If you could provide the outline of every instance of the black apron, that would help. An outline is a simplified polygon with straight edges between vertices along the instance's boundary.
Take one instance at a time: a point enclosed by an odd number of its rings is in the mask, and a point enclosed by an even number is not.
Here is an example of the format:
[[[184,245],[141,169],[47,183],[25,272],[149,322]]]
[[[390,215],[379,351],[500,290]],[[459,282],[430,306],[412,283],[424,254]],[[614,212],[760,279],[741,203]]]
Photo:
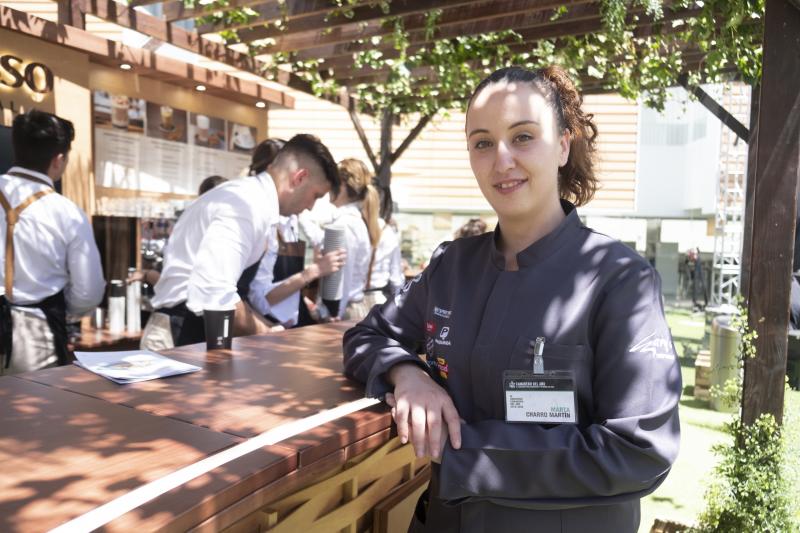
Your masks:
[[[57,356],[59,365],[66,365],[74,359],[72,352],[68,348],[68,340],[66,324],[66,302],[63,290],[37,303],[25,305],[15,304],[14,307],[39,308],[44,314],[49,327],[53,335],[55,352]],[[5,369],[10,366],[13,343],[13,330],[11,318],[11,305],[4,296],[0,296],[0,349],[6,354],[5,363]]]
[[[197,315],[186,307],[185,301],[173,307],[156,309],[155,311],[170,316],[170,325],[173,341],[175,347],[205,342],[205,332],[204,319],[202,315]],[[243,302],[247,301],[247,296],[250,286],[256,275],[262,257],[243,271],[237,283],[237,292]]]
[[[273,280],[276,282],[286,279],[295,274],[303,271],[304,266],[306,243],[301,240],[289,243],[285,242],[278,231],[278,238],[279,244],[278,253],[273,271]],[[316,324],[316,321],[312,317],[306,305],[301,291],[299,300],[298,317],[297,323],[293,327],[298,327]],[[269,314],[265,317],[274,322],[281,323],[276,318]]]
[[[40,309],[45,316],[48,326],[53,334],[55,351],[59,365],[65,365],[72,361],[73,357],[68,348],[68,339],[66,325],[66,301],[63,289],[56,293],[35,304],[13,304],[13,306]],[[13,345],[13,327],[11,313],[12,304],[3,294],[0,298],[0,350],[5,356],[4,368],[10,368]],[[22,173],[13,172],[7,174],[9,175],[42,184],[51,187],[49,183],[35,177]]]

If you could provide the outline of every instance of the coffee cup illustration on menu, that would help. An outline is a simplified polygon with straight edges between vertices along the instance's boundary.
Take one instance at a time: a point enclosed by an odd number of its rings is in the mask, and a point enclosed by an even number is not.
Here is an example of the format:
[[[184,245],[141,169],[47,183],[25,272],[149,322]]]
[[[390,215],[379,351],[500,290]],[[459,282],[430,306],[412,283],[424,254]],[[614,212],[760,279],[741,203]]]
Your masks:
[[[111,98],[111,122],[113,126],[122,129],[127,129],[129,124],[129,113],[130,101],[127,96],[117,95],[113,95]]]
[[[209,144],[209,138],[210,120],[208,116],[204,115],[197,115],[196,118],[196,138],[199,143],[205,145]]]
[[[160,117],[161,121],[159,126],[162,131],[167,132],[173,131],[175,129],[174,118],[174,111],[172,107],[164,105],[160,106]]]
[[[255,140],[251,128],[247,126],[239,124],[234,124],[232,130],[232,145],[234,149],[244,151],[249,151],[255,148]]]

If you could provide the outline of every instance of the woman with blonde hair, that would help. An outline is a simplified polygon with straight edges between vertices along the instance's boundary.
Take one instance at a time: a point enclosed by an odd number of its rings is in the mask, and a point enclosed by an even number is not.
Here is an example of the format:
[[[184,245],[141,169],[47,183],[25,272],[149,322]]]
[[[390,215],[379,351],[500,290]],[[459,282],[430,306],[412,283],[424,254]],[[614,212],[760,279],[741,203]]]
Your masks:
[[[378,191],[372,184],[372,175],[365,164],[356,158],[342,159],[338,166],[342,186],[338,195],[331,200],[338,209],[335,223],[344,227],[347,259],[343,267],[343,294],[339,307],[338,319],[362,319],[369,311],[364,301],[364,293],[370,274],[373,252],[380,238],[380,228],[378,220],[380,203]]]

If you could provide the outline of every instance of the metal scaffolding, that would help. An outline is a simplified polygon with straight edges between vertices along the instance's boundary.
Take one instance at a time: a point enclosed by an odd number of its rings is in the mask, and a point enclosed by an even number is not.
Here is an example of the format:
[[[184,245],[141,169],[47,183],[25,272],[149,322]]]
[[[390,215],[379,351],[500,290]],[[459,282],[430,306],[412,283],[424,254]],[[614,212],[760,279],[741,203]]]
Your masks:
[[[734,304],[740,291],[741,261],[746,184],[748,145],[727,127],[721,124],[720,169],[715,220],[715,238],[711,290],[711,305],[718,306],[724,304]],[[728,83],[723,86],[722,106],[744,124],[749,124],[750,96],[751,89],[749,85],[738,83]]]

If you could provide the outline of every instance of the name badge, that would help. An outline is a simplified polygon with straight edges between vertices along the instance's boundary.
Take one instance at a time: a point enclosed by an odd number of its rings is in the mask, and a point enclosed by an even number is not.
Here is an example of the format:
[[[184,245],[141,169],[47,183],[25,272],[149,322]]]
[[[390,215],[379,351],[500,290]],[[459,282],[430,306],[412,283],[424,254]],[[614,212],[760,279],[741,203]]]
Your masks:
[[[505,399],[505,421],[510,422],[544,423],[551,424],[577,423],[577,406],[574,375],[572,371],[553,371],[538,373],[521,370],[508,370],[503,372],[503,387]]]

